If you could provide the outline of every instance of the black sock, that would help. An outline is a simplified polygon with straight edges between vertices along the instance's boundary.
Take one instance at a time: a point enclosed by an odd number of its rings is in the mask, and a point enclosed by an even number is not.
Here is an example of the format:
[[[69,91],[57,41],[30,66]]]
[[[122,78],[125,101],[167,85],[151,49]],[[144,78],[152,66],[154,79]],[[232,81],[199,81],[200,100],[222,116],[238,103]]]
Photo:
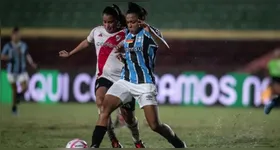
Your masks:
[[[18,93],[16,95],[17,98],[23,98],[24,97],[24,93],[22,92]]]
[[[184,142],[180,139],[178,138],[176,134],[174,135],[176,136],[171,137],[168,139],[169,143],[170,143],[176,148],[184,148],[185,146]]]
[[[12,110],[13,112],[17,111],[17,106],[15,104],[13,107],[12,105]]]
[[[92,138],[92,142],[91,147],[98,148],[99,148],[100,145],[103,139],[105,134],[106,134],[107,128],[108,127],[100,126],[95,126],[95,128],[93,132]]]

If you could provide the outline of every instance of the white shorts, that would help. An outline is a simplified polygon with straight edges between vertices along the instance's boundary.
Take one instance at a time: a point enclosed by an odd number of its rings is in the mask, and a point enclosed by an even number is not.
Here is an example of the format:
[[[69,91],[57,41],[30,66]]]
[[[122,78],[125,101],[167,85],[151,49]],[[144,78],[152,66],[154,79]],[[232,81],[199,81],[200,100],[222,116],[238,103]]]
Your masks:
[[[156,86],[153,84],[137,84],[131,83],[127,81],[121,79],[114,83],[109,89],[106,94],[115,96],[121,99],[122,103],[124,104],[130,102],[132,99],[133,96],[138,103],[140,107],[141,108],[148,105],[158,105],[156,98],[157,92]]]
[[[17,82],[21,83],[25,81],[27,82],[29,79],[28,73],[26,72],[19,74],[14,74],[8,73],[7,76],[9,82],[12,83],[17,83]]]

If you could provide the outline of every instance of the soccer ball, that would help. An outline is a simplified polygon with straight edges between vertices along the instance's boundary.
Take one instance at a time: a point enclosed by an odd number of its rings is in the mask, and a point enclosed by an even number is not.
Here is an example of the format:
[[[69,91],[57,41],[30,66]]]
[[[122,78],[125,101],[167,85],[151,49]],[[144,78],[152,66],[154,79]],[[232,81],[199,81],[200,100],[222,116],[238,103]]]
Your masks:
[[[87,148],[87,144],[86,141],[79,139],[74,139],[70,141],[69,141],[66,146],[66,148]]]

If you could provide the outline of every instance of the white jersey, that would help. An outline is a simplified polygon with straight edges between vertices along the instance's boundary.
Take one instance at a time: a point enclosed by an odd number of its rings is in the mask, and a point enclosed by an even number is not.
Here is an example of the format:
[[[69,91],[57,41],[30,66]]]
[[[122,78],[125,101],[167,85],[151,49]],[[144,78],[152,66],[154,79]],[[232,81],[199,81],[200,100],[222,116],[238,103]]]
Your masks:
[[[96,70],[96,74],[97,78],[103,77],[113,82],[115,82],[120,79],[121,71],[122,71],[123,63],[118,60],[116,56],[117,56],[117,53],[115,53],[115,47],[124,40],[125,36],[125,31],[123,30],[120,31],[112,34],[108,33],[103,26],[98,26],[91,31],[87,38],[87,41],[95,44],[96,53],[97,59]]]

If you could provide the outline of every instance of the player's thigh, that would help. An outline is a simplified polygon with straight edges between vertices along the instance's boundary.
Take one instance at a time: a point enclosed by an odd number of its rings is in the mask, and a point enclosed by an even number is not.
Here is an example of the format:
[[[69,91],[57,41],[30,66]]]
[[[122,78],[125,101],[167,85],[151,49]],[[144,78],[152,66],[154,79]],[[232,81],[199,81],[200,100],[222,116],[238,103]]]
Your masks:
[[[103,102],[102,105],[101,110],[100,108],[101,113],[109,115],[120,106],[121,106],[122,102],[120,98],[116,96],[108,94],[106,94]]]
[[[96,99],[96,103],[98,107],[101,107],[103,101],[105,97],[105,95],[108,90],[113,84],[114,83],[109,80],[105,78],[100,78],[96,80],[95,85],[95,91]]]
[[[7,75],[7,79],[10,84],[12,84],[16,83],[17,77],[17,75],[9,73]]]
[[[131,101],[132,99],[132,95],[129,88],[126,84],[126,83],[121,80],[120,80],[116,82],[109,88],[109,90],[107,92],[105,97],[107,97],[107,95],[109,95],[119,98],[119,99],[123,105],[124,104],[125,104]]]
[[[19,82],[23,90],[27,89],[28,86],[29,76],[27,72],[23,72],[25,73],[20,74],[17,79],[17,82]]]

